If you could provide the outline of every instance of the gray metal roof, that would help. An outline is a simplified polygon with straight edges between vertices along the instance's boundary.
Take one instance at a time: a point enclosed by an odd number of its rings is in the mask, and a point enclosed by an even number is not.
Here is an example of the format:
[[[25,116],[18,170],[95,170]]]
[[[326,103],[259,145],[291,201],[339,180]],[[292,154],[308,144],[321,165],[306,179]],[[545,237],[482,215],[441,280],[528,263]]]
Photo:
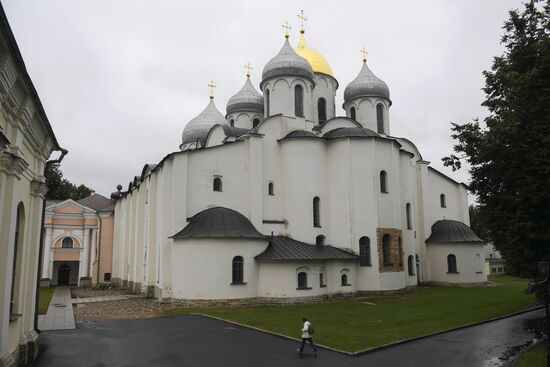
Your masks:
[[[204,145],[205,140],[211,127],[217,124],[227,125],[227,122],[225,118],[216,107],[212,98],[206,108],[197,116],[187,123],[182,134],[182,145],[200,140],[202,145]]]
[[[320,137],[311,132],[303,130],[296,130],[289,133],[284,137],[279,140],[294,139],[320,139]]]
[[[308,78],[313,81],[314,80],[314,76],[312,68],[309,62],[304,58],[298,55],[289,44],[288,37],[279,53],[266,64],[262,73],[262,82],[259,87],[263,90],[263,83],[270,78],[280,76],[296,76]]]
[[[256,256],[255,259],[261,261],[319,261],[342,260],[356,260],[360,257],[353,254],[329,245],[313,245],[302,242],[283,236],[275,236],[270,239],[267,249],[262,253]]]
[[[77,201],[80,204],[100,212],[110,212],[114,211],[115,207],[115,201],[107,198],[99,194],[93,194]]]
[[[250,129],[234,127],[223,125],[224,133],[225,131],[226,136],[233,137],[238,137],[243,135],[251,131]]]
[[[372,130],[367,128],[355,127],[349,128],[339,128],[329,131],[323,135],[323,139],[334,139],[354,137],[362,138],[379,137],[381,136]]]
[[[263,114],[264,108],[264,103],[263,96],[255,89],[250,80],[247,76],[247,80],[241,90],[231,97],[228,102],[226,108],[226,113],[229,114],[233,112],[240,111],[252,111],[259,112]]]
[[[189,224],[178,233],[171,237],[175,239],[196,238],[253,238],[262,239],[266,237],[255,229],[253,224],[243,215],[235,210],[223,207],[214,207],[200,212],[189,219]]]
[[[345,103],[360,97],[381,97],[390,100],[390,94],[388,86],[369,69],[366,62],[364,62],[361,70],[357,77],[349,84],[346,87],[344,91],[344,99]]]
[[[476,235],[474,231],[467,225],[461,222],[453,220],[439,220],[432,225],[432,231],[430,237],[424,242],[429,243],[483,243],[487,242]]]

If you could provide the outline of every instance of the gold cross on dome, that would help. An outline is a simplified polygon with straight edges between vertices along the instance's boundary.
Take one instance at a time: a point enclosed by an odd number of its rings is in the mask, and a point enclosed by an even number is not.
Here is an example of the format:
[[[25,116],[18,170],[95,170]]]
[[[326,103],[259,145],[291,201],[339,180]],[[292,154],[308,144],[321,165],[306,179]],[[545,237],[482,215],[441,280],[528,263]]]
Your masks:
[[[307,18],[305,18],[304,13],[303,9],[302,11],[301,9],[300,14],[297,15],[298,17],[301,21],[301,32],[305,31],[304,30],[304,21],[307,21]]]
[[[212,80],[208,85],[209,88],[210,86],[210,99],[214,99],[214,89],[216,86]]]
[[[251,63],[248,63],[244,66],[246,70],[246,76],[249,78],[251,74],[251,70],[253,69],[250,64]]]
[[[365,64],[367,60],[367,58],[368,52],[367,52],[365,47],[364,47],[360,50],[362,54],[362,59]]]
[[[288,24],[288,23],[286,20],[285,22],[282,26],[285,30],[285,38],[289,38],[289,30],[292,29]]]

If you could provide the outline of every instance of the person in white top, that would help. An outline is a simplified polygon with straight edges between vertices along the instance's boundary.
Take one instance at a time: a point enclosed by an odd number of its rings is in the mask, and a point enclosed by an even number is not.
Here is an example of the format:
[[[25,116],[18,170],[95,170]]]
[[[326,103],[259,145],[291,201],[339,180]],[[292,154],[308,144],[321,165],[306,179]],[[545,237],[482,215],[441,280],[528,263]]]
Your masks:
[[[306,341],[310,341],[309,342],[312,347],[314,352],[314,356],[317,356],[318,352],[318,351],[313,341],[312,336],[313,332],[313,328],[307,318],[303,318],[303,322],[304,322],[302,330],[302,342],[300,348],[296,350],[302,355],[305,345]]]

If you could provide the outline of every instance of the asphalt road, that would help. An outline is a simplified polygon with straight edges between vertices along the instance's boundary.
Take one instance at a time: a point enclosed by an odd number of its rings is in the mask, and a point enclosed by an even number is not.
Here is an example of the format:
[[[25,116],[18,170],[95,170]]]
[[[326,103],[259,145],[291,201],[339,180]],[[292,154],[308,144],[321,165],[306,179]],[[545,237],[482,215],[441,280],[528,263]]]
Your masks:
[[[297,343],[281,338],[205,317],[187,315],[183,316],[140,320],[101,322],[84,325],[75,330],[53,331],[43,332],[40,337],[41,353],[33,367],[72,367],[181,366],[375,366],[441,366],[452,367],[501,366],[506,364],[506,360],[499,360],[516,347],[532,340],[535,335],[526,328],[527,320],[543,317],[542,309],[533,312],[400,345],[356,357],[352,357],[321,349],[319,357],[313,358],[310,347],[306,346],[307,355],[302,359],[296,353]]]

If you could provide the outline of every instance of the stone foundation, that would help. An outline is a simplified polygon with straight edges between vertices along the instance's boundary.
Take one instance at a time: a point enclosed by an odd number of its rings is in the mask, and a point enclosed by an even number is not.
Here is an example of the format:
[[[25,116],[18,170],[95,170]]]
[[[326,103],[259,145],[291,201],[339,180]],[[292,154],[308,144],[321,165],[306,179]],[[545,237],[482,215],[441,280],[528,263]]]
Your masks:
[[[135,290],[134,289],[134,282],[132,281],[127,281],[127,287],[124,287],[130,290],[131,291]]]
[[[18,351],[17,349],[11,353],[7,353],[3,356],[1,356],[0,361],[0,367],[16,367],[17,365],[17,359],[14,357],[18,355]]]
[[[148,285],[146,288],[146,295],[145,293],[146,298],[154,298],[155,296],[155,286],[152,285]]]
[[[122,278],[112,278],[111,285],[112,283],[113,288],[122,288],[123,283],[121,279]]]
[[[21,336],[20,343],[17,348],[10,353],[6,354],[0,358],[0,367],[13,367],[27,365],[31,363],[36,360],[39,350],[38,333],[34,330],[33,330]]]
[[[49,288],[51,285],[51,279],[47,278],[42,278],[40,281],[40,287],[47,288]]]
[[[133,288],[131,288],[132,292],[134,293],[141,294],[142,292],[142,286],[140,282],[137,282],[133,284]]]
[[[127,280],[123,280],[122,283],[122,288],[124,289],[128,289],[128,282]]]

